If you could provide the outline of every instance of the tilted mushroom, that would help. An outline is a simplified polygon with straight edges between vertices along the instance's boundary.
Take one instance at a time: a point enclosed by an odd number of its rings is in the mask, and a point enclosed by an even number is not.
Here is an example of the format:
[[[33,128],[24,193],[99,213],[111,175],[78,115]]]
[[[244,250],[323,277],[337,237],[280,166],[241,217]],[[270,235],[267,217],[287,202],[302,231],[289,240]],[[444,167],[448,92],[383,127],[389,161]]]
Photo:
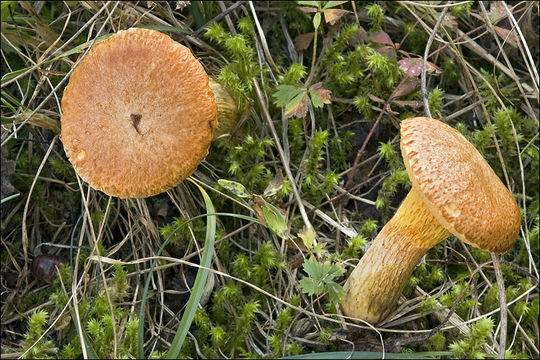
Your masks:
[[[511,193],[503,184],[478,151],[456,130],[440,121],[428,118],[415,118],[401,121],[401,152],[412,184],[412,188],[392,219],[385,225],[346,282],[343,312],[348,316],[372,323],[380,322],[394,310],[396,303],[416,265],[427,251],[452,234],[469,245],[496,253],[503,253],[509,250],[516,239],[520,227],[521,217],[519,208]]]
[[[93,187],[107,194],[123,198],[140,198],[158,194],[175,186],[192,173],[208,153],[213,131],[218,125],[216,100],[210,87],[208,77],[202,66],[189,50],[166,35],[156,31],[137,28],[132,28],[117,33],[93,47],[72,73],[62,99],[61,137],[67,157],[80,177]]]

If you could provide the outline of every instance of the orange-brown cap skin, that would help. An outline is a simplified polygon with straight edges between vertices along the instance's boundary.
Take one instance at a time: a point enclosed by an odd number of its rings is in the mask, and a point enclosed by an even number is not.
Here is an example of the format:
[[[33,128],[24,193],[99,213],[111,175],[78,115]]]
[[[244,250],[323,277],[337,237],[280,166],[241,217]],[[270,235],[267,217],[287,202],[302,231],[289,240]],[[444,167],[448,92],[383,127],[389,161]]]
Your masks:
[[[78,174],[93,187],[110,195],[125,198],[139,198],[154,195],[170,189],[189,176],[206,156],[212,139],[212,130],[217,127],[217,110],[213,94],[208,84],[208,78],[203,68],[188,49],[160,32],[137,28],[132,28],[118,33],[95,45],[72,73],[62,99],[62,140],[66,154]]]
[[[412,183],[421,195],[423,201],[437,219],[444,227],[461,240],[473,246],[496,253],[503,253],[509,250],[516,239],[520,227],[521,217],[518,205],[510,192],[503,184],[476,148],[458,131],[438,120],[420,117],[404,120],[401,124],[401,149],[404,161]]]

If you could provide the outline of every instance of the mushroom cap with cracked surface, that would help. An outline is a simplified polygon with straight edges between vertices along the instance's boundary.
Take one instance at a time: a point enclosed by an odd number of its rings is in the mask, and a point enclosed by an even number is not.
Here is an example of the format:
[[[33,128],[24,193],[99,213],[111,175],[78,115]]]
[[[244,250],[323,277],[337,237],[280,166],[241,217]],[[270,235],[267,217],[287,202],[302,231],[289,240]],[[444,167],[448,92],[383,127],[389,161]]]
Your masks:
[[[459,132],[443,122],[429,118],[421,117],[403,120],[401,124],[401,149],[404,162],[413,186],[417,190],[425,204],[441,225],[461,240],[475,247],[497,253],[503,253],[509,250],[515,241],[520,228],[521,218],[519,207],[512,195],[475,147]]]
[[[213,94],[208,84],[208,77],[202,66],[189,50],[166,35],[156,31],[137,28],[131,28],[117,33],[97,44],[89,51],[72,73],[62,99],[61,137],[67,157],[80,177],[94,188],[110,195],[122,198],[143,198],[163,192],[175,186],[190,175],[207,154],[212,138],[213,129],[217,127],[217,109]]]

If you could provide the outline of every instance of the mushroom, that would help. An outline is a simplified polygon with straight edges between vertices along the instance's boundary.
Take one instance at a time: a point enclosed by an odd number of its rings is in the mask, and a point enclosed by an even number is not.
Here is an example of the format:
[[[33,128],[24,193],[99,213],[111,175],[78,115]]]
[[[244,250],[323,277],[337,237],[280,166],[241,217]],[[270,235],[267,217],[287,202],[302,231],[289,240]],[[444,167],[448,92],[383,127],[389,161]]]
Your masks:
[[[347,316],[377,324],[393,311],[396,303],[416,265],[426,252],[452,234],[464,242],[475,247],[497,253],[507,252],[516,239],[520,227],[521,217],[519,208],[511,193],[503,184],[478,151],[458,131],[438,120],[420,117],[404,120],[401,124],[401,149],[404,162],[412,184],[412,188],[394,216],[382,229],[349,277],[344,287],[345,296],[342,308]]]
[[[94,46],[73,71],[62,99],[61,137],[67,157],[80,177],[92,187],[110,195],[122,198],[140,198],[158,194],[175,186],[190,175],[207,155],[214,130],[218,125],[216,100],[210,87],[208,77],[202,66],[189,50],[166,35],[156,31],[139,28],[131,28],[117,33]]]

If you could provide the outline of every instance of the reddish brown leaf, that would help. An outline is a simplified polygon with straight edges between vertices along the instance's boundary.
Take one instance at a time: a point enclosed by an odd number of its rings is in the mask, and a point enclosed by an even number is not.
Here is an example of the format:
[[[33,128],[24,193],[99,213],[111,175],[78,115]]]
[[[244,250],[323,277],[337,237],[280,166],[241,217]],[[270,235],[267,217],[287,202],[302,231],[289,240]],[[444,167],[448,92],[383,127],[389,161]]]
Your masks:
[[[397,62],[399,63],[399,68],[409,76],[413,77],[414,76],[420,76],[422,69],[422,58],[405,58]],[[426,64],[426,70],[428,74],[439,74],[441,71],[441,69],[432,63],[428,61]]]
[[[494,1],[490,3],[490,9],[487,13],[487,14],[492,22],[494,22],[504,17],[508,16],[508,14],[502,2],[496,1]],[[513,7],[508,5],[508,8],[511,12],[512,8]]]
[[[303,101],[297,104],[297,105],[290,109],[291,110],[284,115],[289,116],[287,117],[294,116],[300,118],[302,118],[306,116],[308,108],[307,95],[306,97],[306,101]]]
[[[389,59],[396,59],[397,55],[394,46],[387,45],[389,46],[384,46],[377,48],[376,47],[376,51],[386,55]]]
[[[297,250],[299,249],[300,250],[303,252],[308,252],[308,250],[300,237],[291,237],[286,239],[286,243],[289,248]]]
[[[276,175],[273,180],[272,180],[264,191],[264,196],[267,197],[275,195],[281,188],[283,186],[284,178],[282,172],[280,168],[278,168]]]
[[[393,47],[393,43],[391,39],[387,33],[381,30],[376,32],[371,32],[369,35],[369,40],[373,42],[379,43],[385,45],[392,45]]]
[[[420,58],[405,58],[399,61],[398,60],[399,67],[403,72],[409,76],[420,76],[422,68],[422,59]]]
[[[318,108],[323,107],[323,104],[330,104],[331,91],[326,89],[322,88],[322,82],[321,82],[314,84],[310,89],[310,93],[313,105],[314,106]]]
[[[340,18],[350,12],[351,11],[339,9],[326,9],[328,10],[324,10],[324,14],[325,22],[331,24],[329,25],[334,25]]]
[[[303,254],[302,253],[298,253],[294,255],[289,257],[287,261],[287,264],[290,269],[295,269],[301,267],[305,258]],[[294,247],[295,251],[296,249],[293,244],[292,241],[287,239],[287,245],[290,249]]]
[[[311,33],[302,34],[297,36],[294,40],[294,45],[296,50],[299,51],[303,51],[307,50],[310,45],[311,41],[312,41],[314,36],[314,32],[309,32]]]
[[[518,38],[515,32],[515,31],[502,28],[498,26],[494,26],[494,29],[497,34],[503,41],[507,43],[511,46],[515,48],[518,48]]]
[[[263,206],[265,205],[265,201],[260,196],[256,195],[251,199],[248,200],[249,204],[254,211],[255,211],[255,215],[260,222],[265,226],[267,226],[266,221],[263,214],[262,207]]]
[[[406,79],[402,81],[398,87],[395,90],[393,94],[394,98],[398,98],[403,97],[409,95],[413,93],[418,89],[420,88],[420,79],[417,77],[407,77]]]
[[[306,116],[308,108],[308,96],[307,92],[302,92],[290,101],[287,105],[285,109],[285,116],[288,117],[295,116],[299,118],[302,118]]]

